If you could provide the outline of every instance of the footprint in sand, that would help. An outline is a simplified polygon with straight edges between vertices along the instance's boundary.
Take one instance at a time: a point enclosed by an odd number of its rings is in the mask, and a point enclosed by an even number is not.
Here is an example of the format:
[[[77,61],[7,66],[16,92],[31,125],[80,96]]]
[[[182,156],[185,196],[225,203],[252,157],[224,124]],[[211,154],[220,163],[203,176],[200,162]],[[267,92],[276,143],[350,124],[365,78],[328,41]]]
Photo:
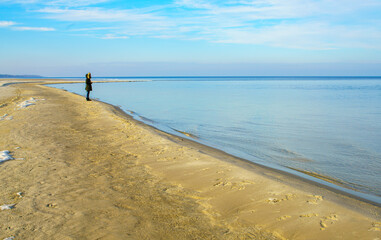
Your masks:
[[[160,162],[167,162],[171,160],[170,158],[166,157],[161,157],[163,158],[158,158],[157,161]]]
[[[124,187],[120,185],[115,185],[117,186],[111,186],[111,189],[118,192],[123,192],[124,188]]]
[[[240,186],[238,183],[234,183],[226,181],[220,181],[212,185],[215,187],[230,187],[230,189],[233,189],[242,190],[246,188],[244,186]]]
[[[168,147],[159,147],[157,148],[155,147],[150,148],[154,151],[153,152],[156,156],[164,154],[166,151],[167,153]]]
[[[290,200],[296,197],[296,195],[294,194],[286,194],[285,197],[286,200]]]
[[[47,207],[52,208],[57,208],[57,204],[55,203],[49,203],[45,206]]]
[[[157,156],[161,155],[165,153],[165,150],[156,150],[155,149],[154,154]]]
[[[183,191],[183,187],[180,185],[178,185],[174,186],[176,185],[168,187],[163,188],[163,191],[169,194],[177,194],[177,195]]]
[[[274,198],[268,198],[267,202],[272,204],[276,204],[282,201],[282,199]]]
[[[253,182],[247,181],[235,182],[234,180],[233,182],[224,180],[221,178],[216,179],[217,182],[214,184],[212,185],[215,187],[230,187],[230,189],[239,190],[244,190],[246,188],[245,185],[252,184],[253,184]],[[226,179],[229,180],[231,179]]]
[[[320,223],[320,228],[321,226],[320,230],[325,230],[328,226],[328,224],[332,224],[331,225],[335,223],[335,221],[338,221],[339,219],[337,214],[329,214],[331,215],[321,218]]]
[[[321,226],[320,230],[325,230],[327,227],[326,222],[325,224],[323,220],[320,221],[320,226]]]
[[[318,214],[316,213],[307,213],[309,214],[305,214],[298,216],[302,218],[307,217],[307,218],[314,217],[318,217]]]
[[[239,183],[233,183],[231,189],[235,189],[241,191],[239,190],[244,190],[246,188],[243,184]]]
[[[180,147],[178,148],[177,149],[178,152],[183,152],[189,148],[184,147]]]
[[[331,214],[328,216],[324,218],[327,220],[332,220],[337,221],[338,219],[338,215],[336,214]]]
[[[256,184],[254,182],[245,180],[237,183],[233,183],[232,188],[232,189],[243,190],[246,188],[246,185]]]
[[[129,158],[135,158],[135,159],[139,158],[139,155],[133,154],[135,153],[127,152],[126,153],[126,157]]]
[[[283,215],[285,216],[278,217],[276,220],[280,221],[285,220],[289,218],[291,218],[291,216],[287,215]]]
[[[218,182],[213,185],[214,187],[223,186],[223,187],[226,186],[230,186],[233,184],[231,182],[225,181],[218,181],[221,179],[217,179]]]
[[[161,157],[163,158],[158,158],[157,161],[160,162],[175,162],[177,159],[177,157]]]
[[[377,232],[381,231],[381,222],[374,222],[373,221],[372,226],[369,230],[370,231],[379,231]]]
[[[307,203],[312,204],[317,204],[321,201],[323,201],[323,196],[317,195],[309,195],[308,196],[313,198],[308,200],[307,199]]]
[[[286,194],[284,197],[280,198],[268,198],[266,201],[271,204],[275,204],[279,203],[283,201],[291,200],[291,199],[295,198],[296,195],[294,194]]]
[[[135,210],[137,209],[127,204],[123,203],[118,203],[114,205],[116,207],[121,209],[130,210]]]

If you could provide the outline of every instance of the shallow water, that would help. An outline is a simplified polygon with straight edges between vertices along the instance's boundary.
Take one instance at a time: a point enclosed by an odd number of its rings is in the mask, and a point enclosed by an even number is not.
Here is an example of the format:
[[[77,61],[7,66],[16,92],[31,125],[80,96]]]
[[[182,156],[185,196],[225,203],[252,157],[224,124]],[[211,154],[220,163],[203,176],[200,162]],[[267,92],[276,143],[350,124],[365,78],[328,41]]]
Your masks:
[[[339,185],[376,196],[381,196],[381,78],[305,78],[301,77],[273,78],[245,78],[147,78],[138,80],[153,80],[144,82],[114,83],[95,83],[91,95],[103,101],[119,106],[126,111],[133,111],[135,116],[141,116],[140,120],[174,134],[173,129],[193,135],[201,142],[254,162],[277,168],[280,167],[312,172],[328,177]],[[84,84],[61,84],[56,86],[85,96]]]

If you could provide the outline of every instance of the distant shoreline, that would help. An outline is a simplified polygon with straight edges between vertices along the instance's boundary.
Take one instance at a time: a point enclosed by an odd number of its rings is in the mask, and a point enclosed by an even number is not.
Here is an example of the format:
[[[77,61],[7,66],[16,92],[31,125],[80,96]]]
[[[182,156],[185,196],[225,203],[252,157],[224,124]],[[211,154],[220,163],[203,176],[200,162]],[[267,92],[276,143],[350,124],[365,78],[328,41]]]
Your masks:
[[[214,75],[208,76],[203,75],[197,76],[184,76],[178,75],[180,76],[96,76],[92,77],[95,79],[103,78],[107,79],[118,78],[132,79],[137,78],[148,78],[161,79],[166,78],[170,79],[179,78],[186,78],[190,79],[195,78],[206,78],[204,79],[211,78],[252,78],[256,79],[261,78],[267,79],[272,78],[287,79],[294,78],[298,79],[302,78],[313,79],[322,79],[326,78],[327,79],[335,78],[342,79],[340,78],[353,79],[365,78],[368,79],[381,79],[381,76],[350,76],[352,75],[344,76],[340,75],[334,76],[280,76],[245,76],[247,75],[239,76],[218,76]],[[37,75],[18,75],[0,74],[0,79],[2,78],[7,79],[12,78],[25,79],[29,78],[48,79],[81,79],[85,76],[76,76],[54,77],[48,76],[48,77]]]
[[[45,78],[39,75],[12,75],[4,74],[0,74],[0,78]]]

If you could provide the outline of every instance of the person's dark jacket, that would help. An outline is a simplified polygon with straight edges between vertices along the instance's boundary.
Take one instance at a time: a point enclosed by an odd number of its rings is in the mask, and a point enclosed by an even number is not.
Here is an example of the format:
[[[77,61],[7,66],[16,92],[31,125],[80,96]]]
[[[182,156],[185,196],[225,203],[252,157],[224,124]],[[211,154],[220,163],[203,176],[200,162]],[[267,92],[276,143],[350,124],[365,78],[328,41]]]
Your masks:
[[[88,91],[92,91],[92,83],[90,78],[92,78],[91,77],[90,75],[90,77],[89,79],[87,76],[86,81],[86,86],[85,90]]]

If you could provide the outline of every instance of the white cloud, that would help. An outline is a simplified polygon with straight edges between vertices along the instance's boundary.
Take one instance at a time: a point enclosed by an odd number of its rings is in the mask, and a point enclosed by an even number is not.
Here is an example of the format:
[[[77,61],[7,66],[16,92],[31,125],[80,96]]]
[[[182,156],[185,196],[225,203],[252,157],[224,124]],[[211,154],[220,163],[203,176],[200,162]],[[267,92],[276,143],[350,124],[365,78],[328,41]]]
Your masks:
[[[209,9],[213,8],[213,5],[207,1],[199,0],[178,0],[174,2],[176,3],[174,4],[181,6],[189,8],[202,9]]]
[[[162,18],[151,14],[141,13],[136,13],[136,11],[130,10],[120,10],[108,9],[96,8],[92,8],[78,9],[72,9],[50,8],[44,8],[37,11],[46,14],[46,18],[64,21],[73,21],[96,22],[112,22],[131,21],[154,20],[158,20]]]
[[[55,31],[55,29],[54,28],[42,27],[13,27],[12,29],[20,31]]]
[[[225,1],[211,0],[175,0],[169,5],[158,5],[142,8],[118,9],[107,9],[90,5],[106,2],[110,0],[53,0],[49,1],[35,0],[14,0],[18,2],[39,2],[40,8],[35,12],[42,14],[42,18],[66,22],[74,22],[81,28],[70,31],[91,32],[91,36],[107,39],[125,38],[137,35],[158,38],[175,38],[185,40],[200,40],[223,43],[246,44],[258,44],[291,48],[328,49],[346,47],[354,47],[381,48],[381,19],[375,15],[366,15],[367,11],[381,10],[381,1],[377,0],[266,0],[229,0]],[[42,31],[50,28],[34,28]],[[81,24],[91,23],[91,27]],[[26,30],[32,30],[32,28],[22,27]]]
[[[381,32],[379,28],[373,27],[353,26],[349,28],[346,26],[332,26],[328,23],[316,22],[308,22],[296,24],[282,24],[261,28],[227,29],[222,32],[213,32],[208,34],[213,37],[207,39],[210,41],[222,43],[247,44],[255,44],[287,48],[318,50],[326,50],[342,48],[372,48],[381,49]]]
[[[95,5],[101,3],[108,2],[111,0],[54,0],[52,1],[48,1],[44,4],[48,5],[59,6],[73,7],[86,6]]]
[[[381,1],[369,0],[360,1],[352,0],[287,0],[262,0],[221,2],[215,1],[191,0],[179,0],[175,3],[182,8],[196,8],[186,14],[187,23],[179,20],[179,29],[193,29],[193,32],[197,32],[197,37],[209,41],[224,43],[249,44],[257,44],[290,48],[317,49],[329,49],[347,47],[377,48],[381,50],[381,25],[379,21],[380,17],[376,18],[360,11],[371,11],[381,7]],[[350,20],[357,15],[357,20]]]
[[[39,0],[0,0],[0,3],[9,3],[24,4],[32,4],[40,2]]]
[[[129,10],[107,9],[91,7],[86,8],[76,9],[48,8],[38,10],[38,12],[43,13],[45,18],[61,21],[74,22],[79,23],[77,22],[97,24],[100,27],[81,28],[73,31],[99,31],[100,38],[104,38],[105,34],[113,34],[116,36],[132,36],[137,35],[156,36],[158,33],[170,31],[176,28],[177,24],[173,22],[167,17],[159,16],[161,15],[150,12],[152,11],[157,11],[157,8],[137,9]]]
[[[111,0],[0,0],[0,3],[5,2],[3,3],[23,4],[27,5],[28,4],[35,4],[51,6],[58,6],[73,7],[86,6],[95,5],[101,3],[108,2]]]
[[[23,31],[55,31],[55,29],[54,28],[42,27],[36,27],[18,26],[16,27],[17,23],[10,21],[0,21],[0,27],[11,27],[12,30]],[[18,25],[20,25],[19,23]]]
[[[113,34],[107,34],[104,36],[100,38],[103,39],[126,39],[130,37],[126,36],[117,36]]]
[[[89,28],[85,28],[71,29],[70,31],[78,32],[79,31],[85,32],[88,31],[92,31],[107,30],[113,30],[118,28],[112,27],[91,27]]]
[[[17,23],[10,21],[0,21],[0,27],[7,27],[15,25]]]

